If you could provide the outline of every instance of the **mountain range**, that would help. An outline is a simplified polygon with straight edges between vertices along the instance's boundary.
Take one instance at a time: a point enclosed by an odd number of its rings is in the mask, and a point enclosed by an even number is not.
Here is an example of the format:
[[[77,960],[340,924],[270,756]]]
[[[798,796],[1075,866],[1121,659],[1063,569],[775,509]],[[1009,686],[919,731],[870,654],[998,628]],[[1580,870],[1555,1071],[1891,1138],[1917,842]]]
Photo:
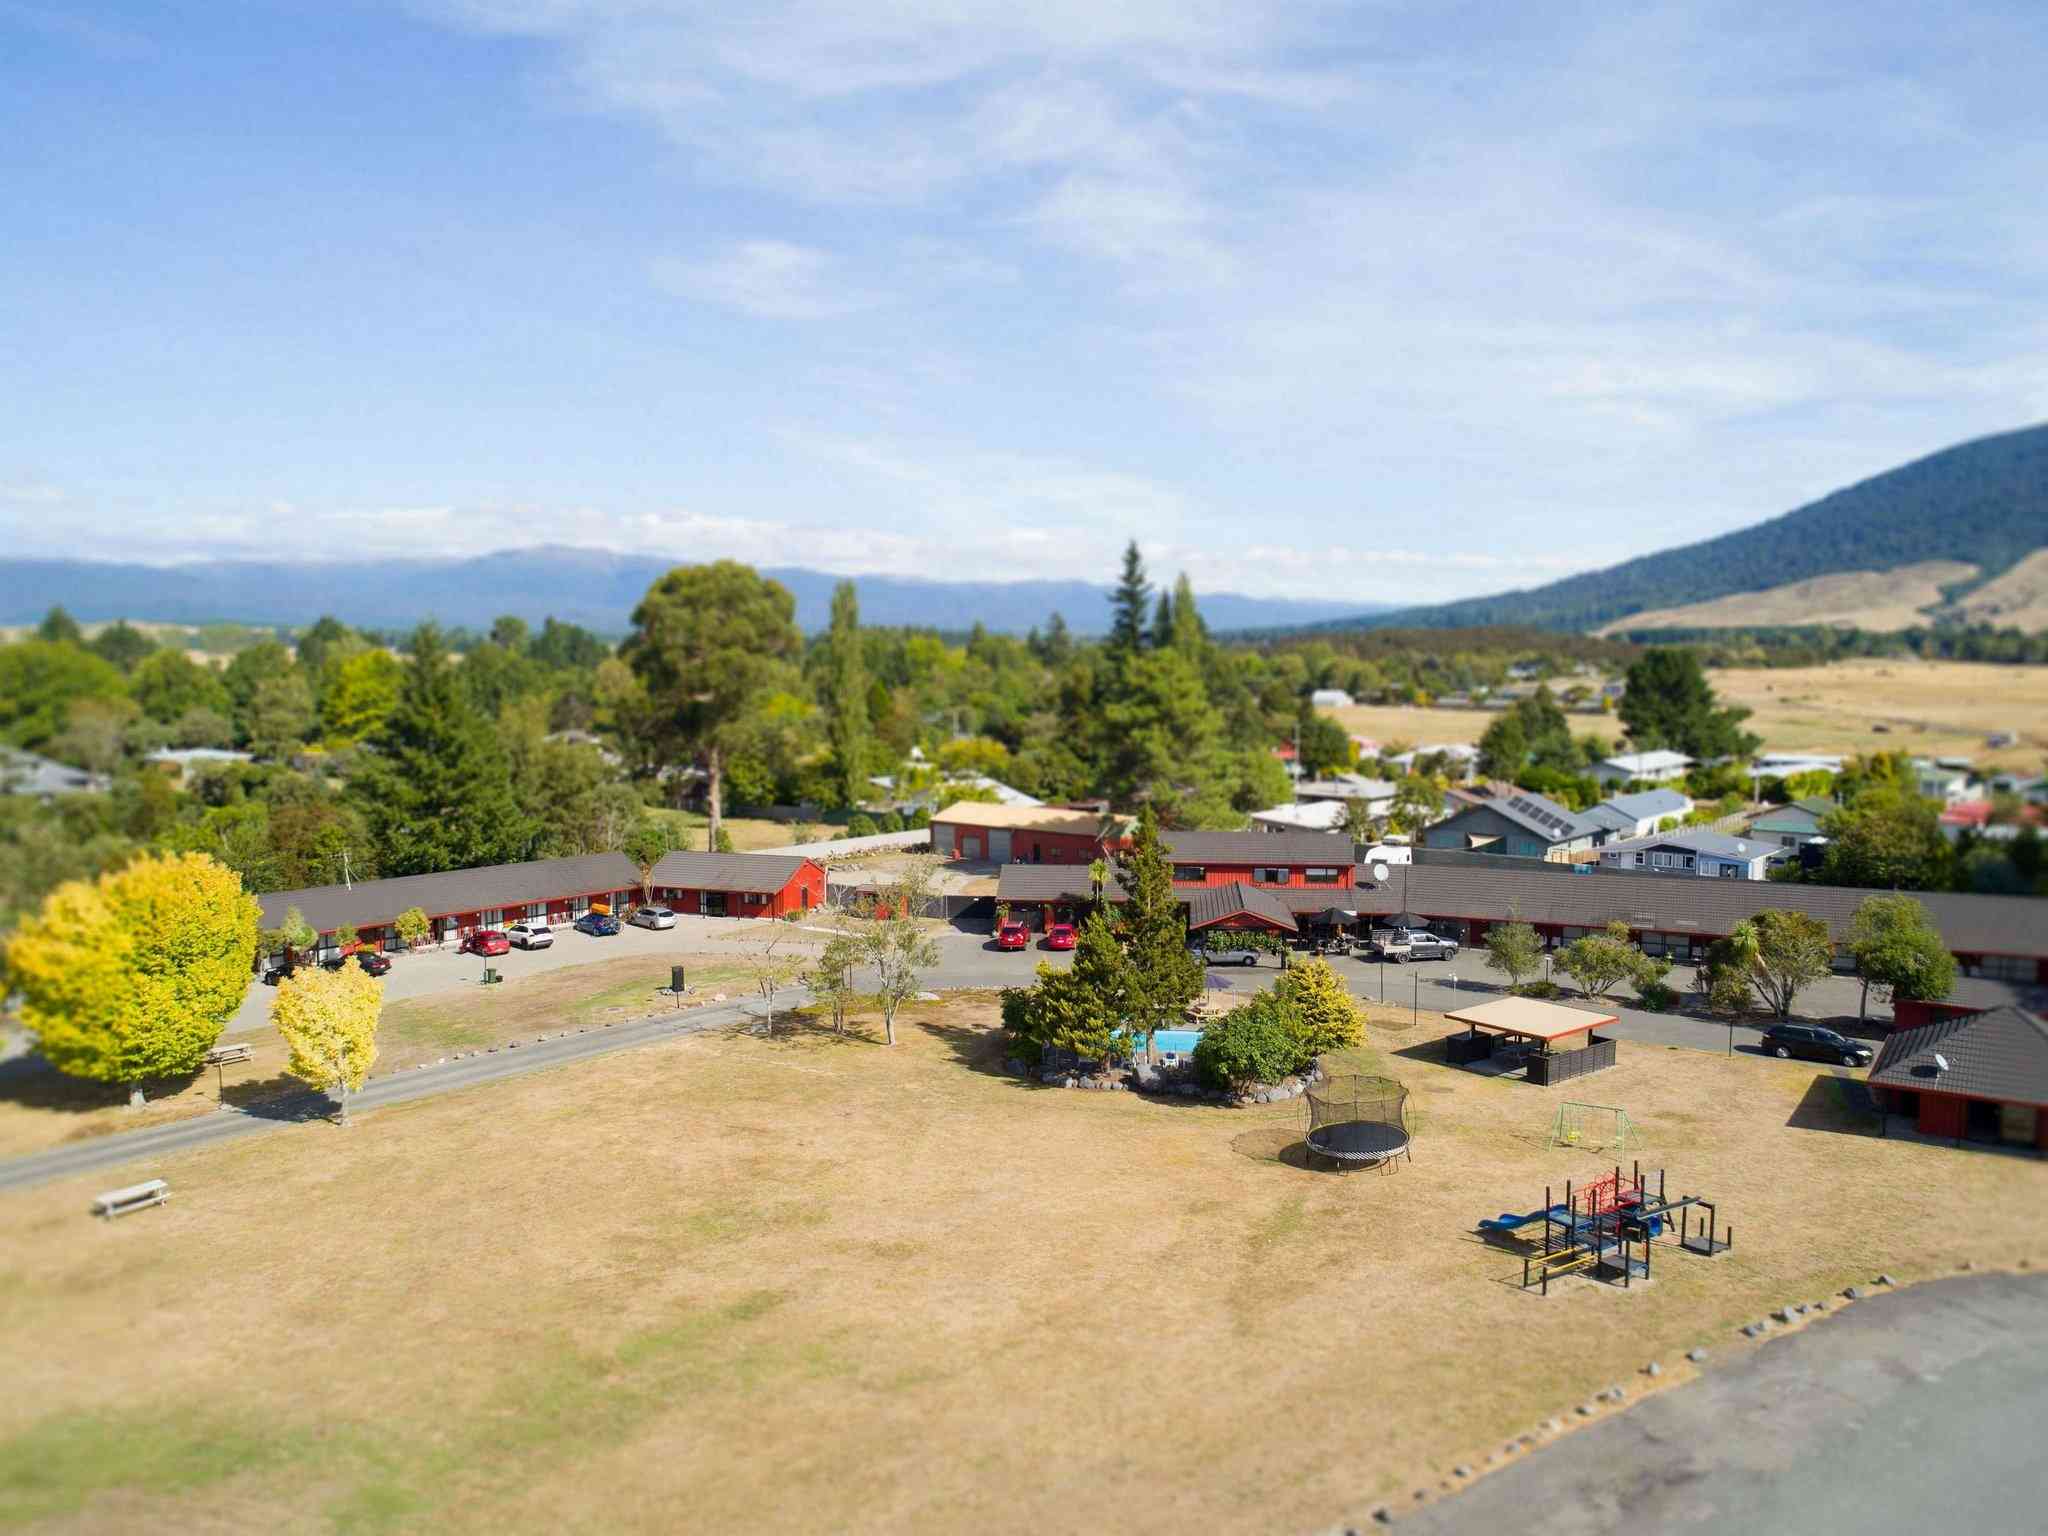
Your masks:
[[[636,603],[675,560],[574,547],[540,546],[459,559],[376,559],[347,562],[205,561],[166,567],[68,560],[0,559],[0,624],[34,624],[55,604],[85,623],[119,618],[189,624],[228,621],[299,627],[328,612],[357,626],[396,631],[430,617],[446,627],[486,628],[499,615],[514,614],[537,626],[548,615],[609,635],[623,634]],[[1022,633],[1058,612],[1076,634],[1100,634],[1108,625],[1110,587],[1077,581],[952,582],[883,575],[854,576],[865,624],[967,631],[978,621],[991,631]],[[1355,600],[1309,601],[1204,592],[1200,610],[1213,629],[1282,628],[1362,612]],[[841,576],[793,567],[763,570],[793,592],[800,626],[810,632],[826,627],[832,590]]]
[[[1942,617],[2040,628],[2048,625],[2039,589],[2048,541],[2048,424],[1967,441],[1896,468],[1751,527],[1537,587],[1448,603],[1366,614],[1312,628],[1525,626],[1629,633],[1633,616],[1655,617],[1641,628],[1851,622],[1866,628],[1897,628]],[[1836,584],[1820,596],[1837,611],[1816,611],[1811,584],[1816,578],[1901,572],[1912,570],[1906,581]],[[1713,600],[1776,591],[1781,601],[1701,613]],[[1881,608],[1888,622],[1872,623],[1869,618]]]

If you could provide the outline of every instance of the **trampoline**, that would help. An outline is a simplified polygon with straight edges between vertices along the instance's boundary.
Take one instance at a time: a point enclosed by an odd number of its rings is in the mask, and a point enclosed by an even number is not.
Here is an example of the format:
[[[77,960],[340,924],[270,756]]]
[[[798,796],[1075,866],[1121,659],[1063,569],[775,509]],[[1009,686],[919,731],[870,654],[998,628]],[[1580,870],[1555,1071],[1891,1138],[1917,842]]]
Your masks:
[[[1412,1156],[1405,1116],[1406,1088],[1396,1080],[1383,1077],[1356,1075],[1332,1078],[1310,1089],[1305,1096],[1310,1120],[1305,1144],[1311,1160],[1321,1158],[1338,1168],[1391,1167],[1397,1158]]]

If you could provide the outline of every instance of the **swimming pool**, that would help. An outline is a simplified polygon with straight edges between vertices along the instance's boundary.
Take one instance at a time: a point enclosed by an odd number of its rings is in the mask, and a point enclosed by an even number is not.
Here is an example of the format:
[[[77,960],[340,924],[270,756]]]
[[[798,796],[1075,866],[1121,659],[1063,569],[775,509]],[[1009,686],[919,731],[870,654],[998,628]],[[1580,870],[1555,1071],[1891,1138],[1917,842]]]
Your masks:
[[[1153,1044],[1162,1055],[1188,1055],[1192,1053],[1203,1032],[1197,1029],[1158,1030],[1153,1037]]]

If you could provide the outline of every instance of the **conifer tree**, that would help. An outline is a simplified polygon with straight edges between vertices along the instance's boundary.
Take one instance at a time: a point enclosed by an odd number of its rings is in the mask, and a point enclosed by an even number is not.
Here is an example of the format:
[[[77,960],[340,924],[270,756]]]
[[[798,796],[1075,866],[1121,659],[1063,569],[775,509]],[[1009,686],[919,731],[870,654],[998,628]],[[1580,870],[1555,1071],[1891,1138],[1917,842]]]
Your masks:
[[[477,713],[458,684],[437,628],[429,623],[417,629],[397,702],[352,781],[349,790],[363,811],[375,844],[379,871],[392,876],[463,868],[514,860],[526,854],[530,828],[516,801],[505,754],[490,724]]]
[[[1156,815],[1148,803],[1141,812],[1128,850],[1118,858],[1119,878],[1127,899],[1121,915],[1129,931],[1128,1015],[1133,1033],[1145,1035],[1177,1025],[1188,1005],[1201,995],[1204,982],[1202,964],[1188,950],[1186,925],[1173,889],[1171,862],[1159,839]]]
[[[1134,540],[1127,545],[1120,578],[1112,598],[1112,619],[1107,644],[1112,653],[1131,656],[1142,650],[1145,644],[1151,590],[1138,546]]]
[[[868,676],[862,651],[857,590],[852,581],[838,583],[832,598],[827,664],[826,695],[828,730],[843,804],[853,808],[867,796],[866,765],[870,721],[868,715]]]

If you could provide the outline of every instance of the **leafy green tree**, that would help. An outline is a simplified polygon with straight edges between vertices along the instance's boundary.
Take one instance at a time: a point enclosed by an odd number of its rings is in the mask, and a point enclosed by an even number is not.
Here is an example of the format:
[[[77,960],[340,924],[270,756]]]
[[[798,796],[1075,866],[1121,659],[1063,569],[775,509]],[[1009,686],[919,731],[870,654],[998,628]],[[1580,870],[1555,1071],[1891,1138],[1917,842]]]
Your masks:
[[[62,606],[53,606],[48,611],[36,630],[36,638],[48,642],[57,642],[81,645],[84,638],[80,626]]]
[[[21,996],[21,1021],[38,1035],[43,1056],[67,1075],[130,1087],[130,1104],[141,1104],[144,1081],[195,1072],[246,993],[255,951],[259,907],[234,874],[203,855],[144,856],[91,882],[73,880],[57,887],[9,941],[8,982]]]
[[[1361,1044],[1363,1015],[1346,984],[1325,959],[1315,957],[1289,968],[1275,983],[1272,991],[1281,1003],[1303,1060]]]
[[[633,862],[641,882],[643,902],[652,903],[652,875],[654,868],[667,853],[673,850],[673,841],[666,823],[644,818],[634,824],[625,837],[621,851]]]
[[[865,958],[863,946],[856,934],[841,932],[829,938],[805,977],[814,1000],[830,1014],[835,1034],[844,1035],[850,1009],[858,995],[854,974]]]
[[[1142,809],[1128,849],[1118,855],[1119,880],[1127,896],[1120,915],[1129,936],[1126,952],[1129,974],[1120,982],[1125,1017],[1131,1030],[1148,1037],[1158,1029],[1173,1027],[1205,987],[1201,963],[1187,950],[1187,934],[1181,907],[1173,889],[1171,862],[1159,840],[1157,819],[1149,805]]]
[[[1287,1003],[1271,990],[1260,993],[1206,1027],[1194,1050],[1194,1067],[1199,1078],[1210,1086],[1223,1089],[1240,1089],[1255,1083],[1275,1083],[1307,1065],[1300,1032]]]
[[[706,565],[678,567],[655,582],[632,615],[633,630],[623,654],[647,689],[649,728],[661,748],[701,763],[707,777],[710,830],[714,841],[722,818],[726,759],[745,720],[760,698],[780,682],[802,643],[794,621],[794,600],[785,588],[738,562],[721,561]]]
[[[1497,717],[1483,734],[1479,743],[1478,772],[1488,778],[1517,782],[1524,771],[1528,760],[1528,743],[1519,717],[1511,712]]]
[[[860,629],[858,595],[855,583],[847,580],[836,585],[832,598],[830,627],[826,645],[825,702],[830,743],[837,777],[838,804],[857,807],[868,796],[867,767],[871,729],[868,698],[869,684]]]
[[[517,652],[491,642],[471,648],[465,656],[459,670],[459,680],[471,703],[485,718],[496,718],[507,705],[532,693],[541,686],[544,674],[540,667]]]
[[[464,868],[517,859],[527,846],[530,828],[514,797],[506,757],[489,725],[474,711],[459,689],[436,627],[424,624],[415,633],[399,697],[348,789],[365,816],[381,871],[392,876]]]
[[[515,615],[502,615],[493,621],[489,634],[490,643],[511,654],[518,655],[526,649],[530,634],[529,627],[525,620]]]
[[[859,932],[863,958],[875,979],[875,996],[883,1015],[885,1044],[895,1045],[894,1019],[901,1005],[913,997],[922,985],[924,974],[941,960],[938,943],[923,927],[938,869],[937,858],[920,856],[909,861],[892,879],[880,887],[865,913],[866,920]]]
[[[1910,786],[1878,784],[1865,789],[1854,801],[1823,818],[1821,831],[1829,839],[1817,877],[1824,884],[1914,890],[1944,889],[1949,885],[1954,852],[1941,830],[1935,803],[1919,796]]]
[[[1939,1000],[1951,994],[1957,974],[1957,964],[1923,905],[1910,895],[1886,894],[1867,897],[1852,916],[1847,941],[1862,984],[1858,1016],[1865,1019],[1871,986],[1886,990],[1891,1000]]]
[[[276,761],[288,758],[311,737],[316,723],[312,697],[304,679],[293,670],[259,680],[241,716],[243,736],[250,751],[260,759]]]
[[[121,766],[131,747],[131,732],[140,713],[132,701],[124,698],[85,697],[73,700],[67,708],[64,730],[47,744],[45,750],[54,760],[102,773],[111,773]]]
[[[0,735],[12,744],[38,750],[64,729],[71,706],[80,699],[119,699],[126,696],[126,680],[110,663],[70,642],[35,639],[0,646]]]
[[[1353,764],[1353,752],[1349,736],[1335,720],[1313,712],[1304,705],[1296,721],[1299,744],[1299,764],[1308,776],[1318,778],[1349,770]]]
[[[1634,943],[1630,927],[1624,919],[1609,923],[1603,933],[1585,935],[1565,947],[1554,968],[1577,982],[1583,994],[1590,999],[1604,998],[1619,984],[1629,981],[1639,988],[1661,978],[1661,974],[1652,975],[1655,967]]]
[[[1780,1020],[1788,1018],[1797,995],[1806,986],[1831,974],[1833,946],[1826,922],[1795,910],[1767,909],[1750,920],[1755,936],[1756,954],[1752,981],[1760,997]]]
[[[204,708],[224,717],[233,706],[219,673],[192,661],[180,651],[165,648],[154,653],[138,664],[129,681],[133,698],[148,717],[170,724],[191,709]]]
[[[1543,967],[1543,941],[1530,924],[1518,920],[1490,925],[1487,931],[1485,942],[1489,966],[1507,976],[1512,988],[1518,988]]]
[[[89,650],[125,673],[132,673],[137,664],[157,650],[157,643],[123,619],[101,629],[89,644]]]
[[[1701,759],[1748,755],[1755,750],[1759,739],[1740,728],[1750,711],[1740,706],[1720,706],[1694,651],[1680,647],[1653,647],[1630,666],[1618,714],[1636,750],[1667,748]]]
[[[286,1073],[337,1097],[339,1125],[349,1126],[349,1095],[361,1090],[376,1059],[383,982],[352,964],[331,972],[317,968],[302,969],[279,982],[271,1018],[287,1046]]]
[[[394,921],[394,930],[401,941],[409,948],[414,948],[427,940],[431,930],[431,922],[422,908],[415,906],[404,910]]]
[[[182,748],[227,748],[234,741],[234,728],[226,716],[209,707],[201,705],[186,710],[171,726],[172,745]]]
[[[1411,838],[1419,837],[1423,829],[1441,816],[1444,796],[1431,781],[1411,774],[1399,780],[1387,817],[1388,830],[1392,833]]]
[[[323,673],[319,706],[323,731],[330,745],[343,746],[378,736],[398,702],[406,682],[406,668],[385,649],[365,649],[343,656],[330,656]]]
[[[609,647],[593,633],[577,625],[556,620],[553,616],[547,616],[540,633],[527,643],[526,652],[533,660],[545,666],[558,669],[586,670],[595,668],[611,655]]]
[[[1696,972],[1694,987],[1708,1011],[1734,1017],[1746,1012],[1752,1003],[1759,941],[1755,923],[1746,919],[1735,923],[1730,934],[1709,944],[1704,960]]]

